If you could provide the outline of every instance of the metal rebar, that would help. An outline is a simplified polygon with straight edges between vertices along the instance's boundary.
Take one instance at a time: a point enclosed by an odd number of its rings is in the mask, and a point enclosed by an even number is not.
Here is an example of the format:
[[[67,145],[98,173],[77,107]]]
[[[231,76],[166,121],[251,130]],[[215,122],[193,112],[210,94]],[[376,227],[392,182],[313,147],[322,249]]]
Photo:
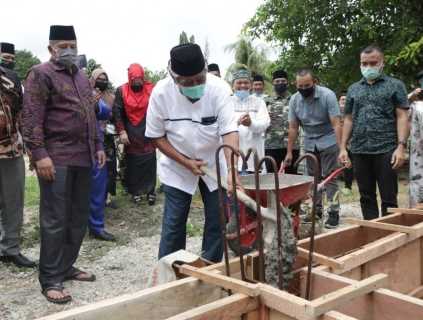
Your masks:
[[[313,200],[311,216],[312,222],[310,236],[310,242],[309,251],[307,272],[306,287],[306,293],[305,297],[308,301],[310,299],[311,283],[311,274],[313,259],[314,248],[315,228],[316,213],[317,201],[317,195],[318,189],[317,191],[321,170],[319,161],[315,155],[310,153],[306,153],[297,160],[294,166],[297,167],[300,162],[307,158],[314,162],[314,173],[313,196]]]

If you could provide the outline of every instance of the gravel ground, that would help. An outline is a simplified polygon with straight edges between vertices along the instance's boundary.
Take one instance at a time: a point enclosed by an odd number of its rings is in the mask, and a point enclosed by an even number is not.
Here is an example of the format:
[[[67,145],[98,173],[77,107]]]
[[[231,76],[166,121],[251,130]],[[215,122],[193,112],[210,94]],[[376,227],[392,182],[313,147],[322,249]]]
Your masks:
[[[120,199],[120,209],[107,211],[107,229],[118,236],[118,242],[110,243],[85,238],[77,266],[95,273],[98,280],[93,283],[69,282],[66,285],[74,297],[73,303],[63,306],[48,303],[40,293],[36,270],[23,271],[11,266],[0,264],[0,320],[13,320],[32,319],[123,294],[134,292],[145,288],[149,276],[157,261],[157,253],[159,241],[163,197],[159,195],[157,206],[151,207],[144,205],[137,207],[129,203],[125,197]],[[39,253],[38,222],[38,211],[33,208],[27,208],[25,212],[24,241],[24,253],[37,261]],[[190,216],[189,236],[187,243],[187,250],[199,255],[201,249],[202,211],[202,205],[198,199],[194,199]],[[360,209],[357,204],[343,205],[342,211],[344,216],[359,216]]]

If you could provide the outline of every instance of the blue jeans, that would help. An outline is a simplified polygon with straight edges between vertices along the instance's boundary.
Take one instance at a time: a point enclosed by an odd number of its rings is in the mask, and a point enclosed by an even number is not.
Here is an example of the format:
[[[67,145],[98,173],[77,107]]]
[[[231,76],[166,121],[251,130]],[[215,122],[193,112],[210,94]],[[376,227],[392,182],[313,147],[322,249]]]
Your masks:
[[[186,247],[186,224],[192,199],[192,195],[178,189],[165,185],[164,184],[163,189],[165,196],[164,213],[163,217],[161,238],[159,252],[159,259],[163,257]],[[222,260],[223,250],[219,213],[218,190],[210,192],[206,184],[200,178],[199,187],[204,205],[205,220],[202,247],[202,257],[213,262],[218,262]]]

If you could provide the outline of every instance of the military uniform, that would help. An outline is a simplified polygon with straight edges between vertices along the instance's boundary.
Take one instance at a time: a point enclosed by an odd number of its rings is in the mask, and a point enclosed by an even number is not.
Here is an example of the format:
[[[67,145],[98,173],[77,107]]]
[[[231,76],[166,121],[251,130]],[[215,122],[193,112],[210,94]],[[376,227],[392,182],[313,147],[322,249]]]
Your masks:
[[[265,146],[265,154],[272,157],[276,160],[279,169],[281,163],[284,159],[286,155],[288,142],[288,137],[289,123],[288,119],[290,94],[287,93],[285,96],[272,96],[265,99],[271,121],[271,123],[266,133]],[[300,149],[298,142],[295,142],[293,153],[294,158],[293,163],[298,159],[300,153],[299,149]],[[285,169],[287,173],[297,173],[292,166]],[[273,172],[273,171],[268,162],[267,165],[267,172]]]
[[[20,252],[19,240],[23,219],[25,168],[23,157],[23,146],[21,136],[19,132],[18,121],[22,106],[22,94],[20,82],[14,72],[0,66],[0,175],[0,256],[17,256]]]

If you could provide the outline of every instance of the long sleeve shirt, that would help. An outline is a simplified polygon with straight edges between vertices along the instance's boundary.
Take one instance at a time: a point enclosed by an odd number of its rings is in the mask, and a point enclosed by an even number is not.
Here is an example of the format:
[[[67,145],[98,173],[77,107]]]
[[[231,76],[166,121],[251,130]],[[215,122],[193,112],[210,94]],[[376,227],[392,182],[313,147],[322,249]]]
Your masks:
[[[75,70],[72,74],[63,67],[51,61],[33,67],[27,78],[24,94],[24,104],[22,118],[22,122],[24,142],[31,152],[33,161],[37,161],[50,156],[55,166],[69,166],[90,167],[94,165],[96,151],[104,150],[97,125],[95,110],[95,102],[91,86],[85,74],[79,70]]]
[[[236,96],[231,97],[233,104],[236,117],[239,120],[244,114],[249,114],[251,121],[251,126],[245,126],[241,124],[238,126],[239,138],[239,148],[245,155],[249,149],[252,148],[256,149],[260,159],[264,157],[264,149],[265,133],[270,124],[270,117],[264,100],[255,96],[251,95],[243,101]],[[247,170],[253,172],[254,171],[254,159],[251,155],[247,162],[248,166]],[[242,159],[239,159],[238,168],[242,170]]]
[[[5,159],[21,157],[23,153],[23,149],[22,140],[19,131],[19,119],[22,106],[22,95],[21,84],[16,74],[11,70],[1,67],[0,68],[0,159]]]

